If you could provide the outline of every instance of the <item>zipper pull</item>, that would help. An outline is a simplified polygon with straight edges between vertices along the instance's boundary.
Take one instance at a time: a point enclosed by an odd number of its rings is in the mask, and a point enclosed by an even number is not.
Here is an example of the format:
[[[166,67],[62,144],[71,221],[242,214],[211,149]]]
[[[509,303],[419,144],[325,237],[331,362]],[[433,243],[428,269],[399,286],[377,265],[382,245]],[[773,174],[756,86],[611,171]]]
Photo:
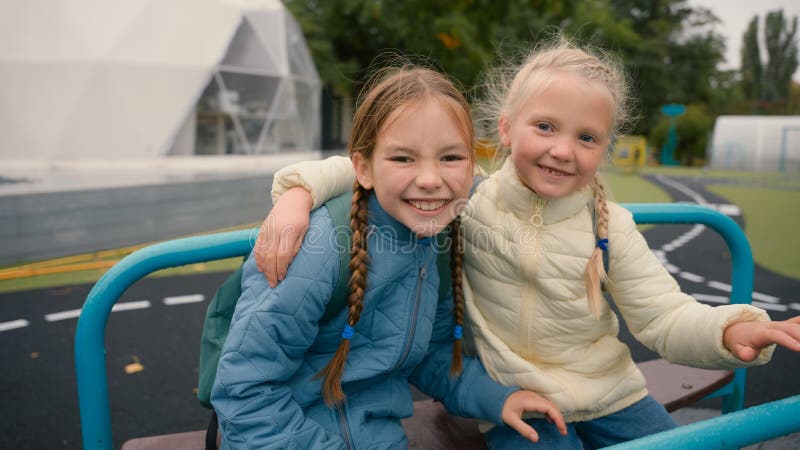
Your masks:
[[[425,265],[423,265],[420,270],[419,274],[420,278],[424,280],[425,279],[427,278],[427,266]]]

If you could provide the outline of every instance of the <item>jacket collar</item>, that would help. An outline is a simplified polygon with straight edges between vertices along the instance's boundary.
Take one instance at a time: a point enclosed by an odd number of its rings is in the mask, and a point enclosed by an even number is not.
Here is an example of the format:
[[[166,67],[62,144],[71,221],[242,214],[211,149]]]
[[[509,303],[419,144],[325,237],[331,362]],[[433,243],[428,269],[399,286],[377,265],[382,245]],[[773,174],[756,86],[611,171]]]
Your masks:
[[[586,207],[587,203],[593,196],[593,190],[588,186],[561,198],[548,200],[541,197],[525,185],[517,174],[511,158],[507,158],[502,168],[492,175],[498,186],[498,197],[505,207],[521,220],[527,222],[533,215],[536,210],[540,208],[544,225],[561,221],[576,214],[581,209]]]

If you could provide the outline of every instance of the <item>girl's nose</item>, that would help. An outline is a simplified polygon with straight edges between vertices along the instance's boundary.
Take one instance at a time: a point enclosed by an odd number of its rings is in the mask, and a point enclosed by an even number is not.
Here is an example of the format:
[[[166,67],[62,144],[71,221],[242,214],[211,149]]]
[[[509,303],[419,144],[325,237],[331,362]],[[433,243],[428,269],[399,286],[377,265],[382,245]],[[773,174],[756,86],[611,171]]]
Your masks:
[[[441,187],[442,183],[442,178],[437,164],[422,164],[416,177],[416,182],[417,186],[423,189],[435,189]]]
[[[553,158],[564,161],[569,161],[573,159],[574,155],[573,142],[567,139],[557,139],[549,149],[549,153]]]

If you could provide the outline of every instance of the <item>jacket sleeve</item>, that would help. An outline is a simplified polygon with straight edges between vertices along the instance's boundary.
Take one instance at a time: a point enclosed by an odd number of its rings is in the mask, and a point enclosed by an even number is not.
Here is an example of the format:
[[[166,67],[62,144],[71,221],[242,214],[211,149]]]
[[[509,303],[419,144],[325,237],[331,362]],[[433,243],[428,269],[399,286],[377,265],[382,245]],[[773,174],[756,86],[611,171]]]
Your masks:
[[[218,416],[224,444],[222,448],[273,449],[344,449],[344,442],[339,436],[329,434],[317,423],[305,417],[303,411],[293,398],[292,390],[287,383],[298,369],[307,350],[315,339],[318,329],[317,324],[331,295],[338,276],[339,255],[325,247],[326,238],[312,233],[311,238],[307,236],[285,279],[274,290],[269,287],[263,274],[257,270],[252,254],[245,263],[242,281],[242,294],[237,303],[230,330],[222,351],[211,399]],[[331,221],[329,216],[318,213],[312,219],[319,219],[321,214],[327,222]],[[332,223],[328,223],[318,228],[332,229]]]
[[[619,206],[610,204],[612,215],[609,245],[609,290],[633,335],[646,346],[671,362],[702,368],[723,369],[764,364],[771,358],[774,346],[763,349],[758,358],[748,363],[740,360],[724,347],[722,336],[726,327],[737,322],[770,320],[766,312],[749,305],[726,305],[713,307],[699,302],[692,297],[680,291],[679,285],[650,250],[643,236],[638,231],[630,213]]]
[[[435,399],[441,401],[449,412],[457,415],[485,420],[498,425],[503,425],[501,416],[503,406],[508,396],[520,388],[502,386],[489,377],[479,359],[467,356],[463,357],[463,369],[460,375],[453,378],[450,374],[454,325],[452,296],[448,294],[447,298],[438,302],[436,317],[432,336],[427,355],[411,374],[410,381],[421,390]]]
[[[274,174],[271,196],[274,203],[287,190],[292,187],[302,186],[311,193],[313,201],[313,209],[317,208],[328,200],[351,190],[355,179],[355,173],[350,159],[342,156],[332,156],[324,160],[306,161],[288,165]]]

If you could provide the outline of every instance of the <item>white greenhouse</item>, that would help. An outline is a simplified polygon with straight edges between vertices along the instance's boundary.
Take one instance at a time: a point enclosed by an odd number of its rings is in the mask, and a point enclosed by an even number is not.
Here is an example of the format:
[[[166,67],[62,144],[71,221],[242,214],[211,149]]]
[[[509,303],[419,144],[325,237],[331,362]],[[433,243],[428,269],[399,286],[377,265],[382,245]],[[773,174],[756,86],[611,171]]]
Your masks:
[[[800,172],[800,116],[719,116],[716,121],[709,154],[710,166],[716,169],[730,169],[752,171]]]
[[[68,0],[0,1],[0,160],[40,160],[151,159],[174,155],[225,154],[261,154],[292,150],[311,150],[320,148],[320,81],[299,26],[279,0]]]

